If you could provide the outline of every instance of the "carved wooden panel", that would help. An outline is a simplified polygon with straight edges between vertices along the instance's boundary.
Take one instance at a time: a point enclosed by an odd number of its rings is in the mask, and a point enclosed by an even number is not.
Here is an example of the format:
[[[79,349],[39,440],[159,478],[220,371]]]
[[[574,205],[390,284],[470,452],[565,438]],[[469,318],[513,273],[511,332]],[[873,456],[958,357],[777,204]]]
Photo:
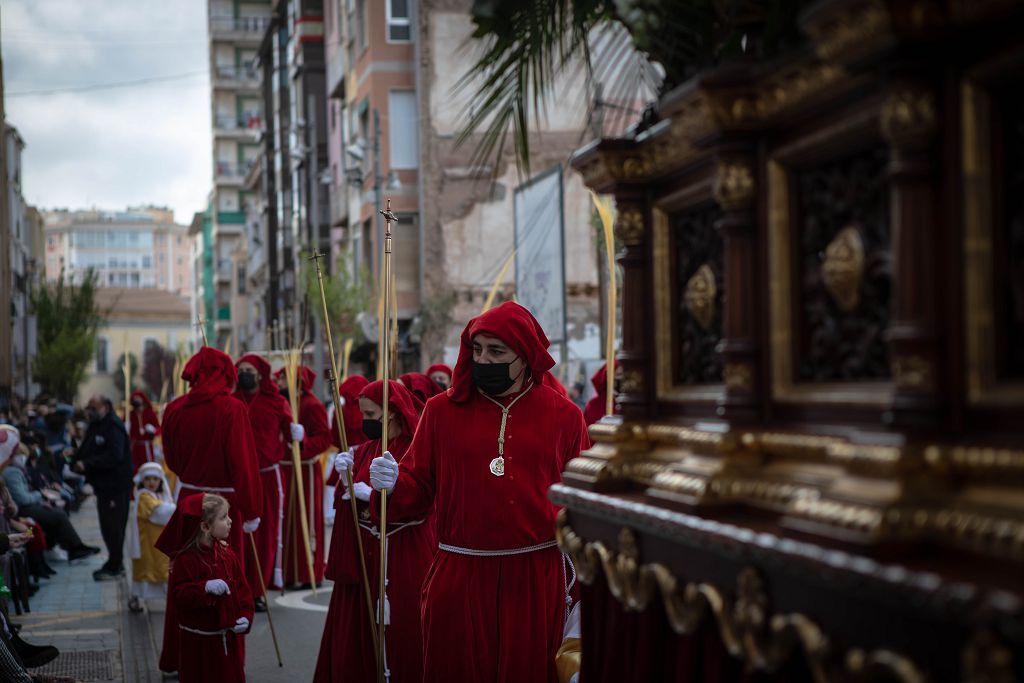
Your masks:
[[[669,221],[674,267],[673,284],[675,288],[676,346],[675,381],[684,385],[721,383],[723,378],[723,361],[716,348],[722,336],[722,318],[724,294],[724,272],[722,238],[715,228],[715,221],[721,216],[721,209],[711,202],[670,214]]]
[[[794,181],[798,226],[796,255],[798,341],[797,377],[799,381],[824,382],[884,379],[890,376],[888,351],[884,336],[889,320],[892,271],[886,172],[888,153],[886,148],[877,146],[795,172]]]
[[[1011,88],[995,98],[994,105],[993,157],[997,164],[996,192],[1001,201],[997,200],[996,265],[993,273],[997,324],[1003,330],[995,335],[997,376],[1006,379],[1024,379],[1024,97],[1018,88]]]

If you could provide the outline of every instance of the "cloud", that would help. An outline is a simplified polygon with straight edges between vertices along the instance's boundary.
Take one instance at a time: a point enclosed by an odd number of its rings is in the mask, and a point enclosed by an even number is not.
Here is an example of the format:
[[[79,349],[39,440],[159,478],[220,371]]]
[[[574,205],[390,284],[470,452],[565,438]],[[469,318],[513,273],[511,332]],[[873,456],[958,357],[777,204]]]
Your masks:
[[[167,205],[175,210],[177,222],[189,223],[193,212],[204,209],[212,181],[209,81],[205,75],[115,89],[104,89],[12,98],[12,93],[127,81],[205,71],[208,64],[206,2],[153,0],[9,0],[3,3],[0,40],[3,51],[7,119],[18,129],[27,144],[23,159],[23,188],[28,201],[43,208],[83,208],[91,206],[114,209],[137,204]]]

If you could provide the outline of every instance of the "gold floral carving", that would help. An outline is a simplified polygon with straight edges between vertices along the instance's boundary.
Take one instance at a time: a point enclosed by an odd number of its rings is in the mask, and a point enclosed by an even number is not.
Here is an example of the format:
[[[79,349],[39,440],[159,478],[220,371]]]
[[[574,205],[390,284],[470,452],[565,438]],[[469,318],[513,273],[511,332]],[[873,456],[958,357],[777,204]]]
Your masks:
[[[924,674],[908,659],[890,651],[851,650],[843,656],[833,651],[828,637],[812,619],[800,613],[780,614],[772,611],[764,578],[756,568],[746,566],[738,575],[735,591],[730,592],[707,582],[681,582],[664,563],[640,563],[634,531],[625,528],[620,532],[618,553],[599,541],[586,542],[576,534],[569,523],[566,511],[562,509],[557,518],[556,535],[559,547],[573,559],[580,582],[590,585],[603,571],[610,593],[630,611],[644,611],[659,597],[671,627],[679,635],[692,635],[709,618],[713,619],[726,650],[757,670],[775,672],[795,655],[802,653],[816,682],[859,682],[872,673],[884,673],[901,683],[923,683]]]
[[[716,201],[725,209],[734,209],[748,206],[753,200],[755,193],[753,172],[749,164],[738,162],[725,162],[718,165],[713,186],[713,193]]]
[[[840,310],[848,313],[856,309],[860,301],[860,289],[863,279],[865,259],[864,245],[858,228],[852,225],[840,230],[825,249],[825,256],[822,265],[822,275],[824,286]]]
[[[614,226],[616,234],[622,242],[628,246],[634,246],[639,244],[643,241],[644,227],[643,214],[639,209],[631,208],[626,208],[619,212]]]
[[[887,140],[896,147],[910,147],[926,144],[937,130],[938,118],[934,93],[920,88],[907,88],[891,93],[886,99],[881,108],[881,129]]]
[[[890,18],[882,0],[868,0],[852,7],[840,14],[819,22],[812,22],[807,26],[807,30],[816,46],[816,53],[825,61],[837,61],[861,53],[885,41],[890,34]]]
[[[644,389],[644,381],[642,373],[636,370],[623,372],[621,383],[622,392],[626,394],[633,394],[642,393]]]
[[[1001,643],[989,629],[983,629],[976,632],[965,645],[962,654],[962,680],[966,683],[1013,683],[1017,680],[1013,670],[1013,653]]]
[[[753,371],[752,366],[748,363],[726,363],[723,370],[725,383],[728,388],[736,391],[749,392],[753,390]]]
[[[934,384],[932,365],[927,359],[916,355],[896,357],[892,363],[894,381],[897,387],[915,390],[924,390],[931,389]]]
[[[709,329],[714,319],[715,311],[715,300],[717,293],[717,288],[715,282],[715,275],[709,264],[705,263],[699,267],[687,282],[684,293],[685,305],[699,325],[705,330]]]

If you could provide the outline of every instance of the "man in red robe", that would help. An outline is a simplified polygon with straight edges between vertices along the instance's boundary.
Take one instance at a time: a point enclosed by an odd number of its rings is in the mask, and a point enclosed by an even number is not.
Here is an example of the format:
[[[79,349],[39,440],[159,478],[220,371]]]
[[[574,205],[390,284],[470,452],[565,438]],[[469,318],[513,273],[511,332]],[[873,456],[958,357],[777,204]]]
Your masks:
[[[440,363],[429,366],[424,373],[443,390],[447,390],[451,384],[453,371],[448,365]]]
[[[359,394],[370,382],[361,375],[351,375],[339,385],[338,390],[342,403],[342,414],[347,443],[351,450],[367,440],[362,430],[362,414],[359,407]],[[338,481],[338,474],[332,466],[328,471],[327,487],[324,504],[325,525],[333,525],[336,514],[337,504],[336,497],[342,495],[336,488]],[[342,445],[334,414],[335,407],[332,405],[328,412],[328,421],[331,432],[333,446],[340,451]]]
[[[230,395],[238,378],[230,356],[212,347],[202,347],[186,364],[181,377],[192,385],[187,394],[172,401],[165,410],[163,429],[164,454],[167,465],[179,478],[179,499],[202,492],[217,493],[228,499],[233,524],[227,542],[244,569],[245,560],[243,532],[254,532],[259,528],[262,498],[258,464],[252,429],[245,403]],[[164,644],[160,660],[161,670],[170,672],[176,670],[178,658],[178,628],[172,605],[168,603],[165,619]]]
[[[254,353],[241,356],[237,364],[238,382],[234,396],[246,404],[253,432],[262,488],[261,523],[254,537],[259,554],[259,563],[253,561],[246,564],[246,577],[253,590],[258,593],[261,585],[279,587],[283,584],[282,563],[282,519],[284,511],[282,504],[284,493],[280,464],[292,439],[302,441],[304,431],[300,424],[293,423],[290,407],[279,391],[271,375],[271,367],[266,360]],[[257,596],[256,603],[258,612],[265,609],[264,596]],[[257,572],[262,571],[263,583]]]
[[[591,382],[595,389],[595,394],[587,403],[584,412],[584,418],[588,427],[596,422],[605,416],[607,407],[607,364],[603,364],[600,369],[595,372],[591,379]],[[616,362],[616,382],[621,378],[621,369]]]
[[[549,343],[537,320],[522,306],[508,301],[471,321],[462,333],[460,353],[450,390],[428,401],[412,444],[399,466],[389,452],[371,461],[370,473],[372,488],[389,490],[388,523],[415,519],[435,505],[439,548],[423,586],[422,615],[425,683],[456,681],[471,683],[556,682],[555,655],[562,641],[572,573],[553,539],[557,509],[547,498],[548,487],[560,481],[564,466],[590,444],[580,410],[544,380],[554,362],[547,350]],[[379,514],[379,494],[371,495],[372,510]]]
[[[153,441],[160,433],[160,423],[150,401],[143,391],[136,390],[131,395],[131,404],[130,419],[128,425],[133,466],[133,472],[137,472],[143,463],[156,461],[156,452]]]
[[[299,421],[305,432],[302,443],[301,464],[303,489],[313,562],[314,579],[318,585],[323,582],[325,562],[325,527],[323,501],[325,485],[320,457],[332,444],[332,430],[328,427],[326,407],[312,392],[315,376],[313,370],[301,365],[298,369],[301,394],[299,401]],[[285,549],[283,565],[284,585],[309,584],[311,580],[306,560],[298,501],[292,501],[294,466],[290,456],[282,460],[282,471],[285,494],[285,507],[290,513],[286,520],[285,534],[288,540]],[[276,376],[279,388],[284,377],[283,371],[279,371]]]

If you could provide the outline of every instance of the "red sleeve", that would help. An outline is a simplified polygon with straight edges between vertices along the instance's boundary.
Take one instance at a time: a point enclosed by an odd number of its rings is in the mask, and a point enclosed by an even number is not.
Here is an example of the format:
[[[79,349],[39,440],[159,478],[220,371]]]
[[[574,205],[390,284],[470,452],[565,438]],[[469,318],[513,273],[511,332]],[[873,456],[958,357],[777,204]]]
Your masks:
[[[175,558],[171,564],[169,578],[169,599],[180,609],[206,609],[213,608],[216,604],[217,597],[205,591],[206,579],[196,579],[191,555],[187,552]]]
[[[417,427],[412,443],[399,464],[399,476],[394,489],[388,497],[388,508],[389,522],[408,521],[423,518],[434,504],[436,474],[435,467],[434,434],[437,427],[436,404],[428,402]],[[371,513],[375,519],[379,519],[379,492],[375,491],[371,494],[370,505]]]
[[[300,418],[305,431],[305,436],[302,445],[303,454],[305,459],[321,454],[331,446],[331,435],[327,420],[326,408],[313,396],[304,396],[300,406]]]
[[[579,456],[582,451],[590,448],[591,444],[589,436],[588,428],[582,413],[576,409],[566,412],[570,415],[566,419],[575,419],[575,428],[572,432],[567,446],[563,453],[563,461],[561,464],[561,469],[563,473],[569,461]]]
[[[285,443],[290,444],[292,440],[290,426],[293,421],[291,410],[289,403],[282,397],[280,403],[283,409],[279,414],[280,415],[279,422],[280,422],[279,429]]]
[[[169,469],[176,474],[180,473],[185,464],[185,459],[179,457],[179,450],[175,447],[174,438],[166,438],[169,436],[173,437],[173,434],[165,434],[163,442],[164,454],[165,461]],[[178,411],[182,398],[179,397],[170,403],[165,410],[164,415],[164,425],[165,429],[169,425],[173,426],[174,422],[175,416]]]
[[[254,438],[246,407],[241,401],[232,398],[228,400],[224,418],[229,421],[226,432],[228,436],[227,450],[231,477],[235,493],[235,501],[240,509],[243,519],[248,520],[258,517],[262,508],[262,492]]]

